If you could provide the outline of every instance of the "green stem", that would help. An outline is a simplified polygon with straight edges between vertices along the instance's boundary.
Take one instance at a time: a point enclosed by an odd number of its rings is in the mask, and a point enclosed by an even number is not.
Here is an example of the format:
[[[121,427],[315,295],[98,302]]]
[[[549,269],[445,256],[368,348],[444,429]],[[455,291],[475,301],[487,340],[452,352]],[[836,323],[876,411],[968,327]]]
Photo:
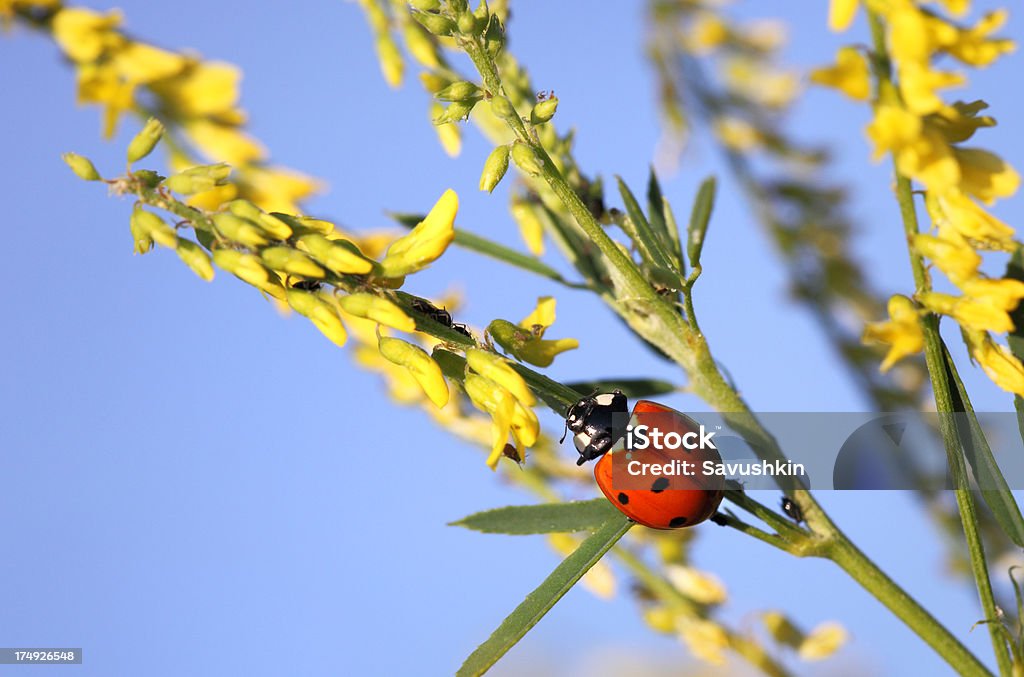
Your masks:
[[[520,118],[514,115],[506,120],[521,143],[529,144],[542,163],[541,176],[574,218],[582,230],[605,256],[617,274],[615,308],[634,330],[659,347],[688,373],[691,383],[691,390],[724,415],[727,423],[748,442],[761,459],[773,460],[786,458],[775,439],[761,424],[743,399],[720,371],[703,336],[689,325],[675,307],[661,300],[633,262],[604,231]],[[953,635],[861,553],[835,525],[810,493],[800,486],[785,487],[803,511],[810,530],[807,542],[811,552],[833,559],[868,591],[879,599],[962,674],[983,675],[989,673]],[[492,95],[502,95],[504,89],[494,60],[478,38],[461,38],[460,45],[470,57]]]
[[[955,495],[970,557],[971,566],[985,619],[995,621],[998,617],[982,541],[978,527],[976,507],[973,494],[965,485],[966,467],[954,421],[951,416],[939,416],[939,422],[950,471],[958,484]],[[926,363],[933,389],[936,410],[941,414],[954,412],[954,407],[939,327],[939,317],[929,313],[922,320]],[[931,291],[931,283],[923,258],[911,245],[913,237],[919,233],[919,226],[911,181],[899,171],[894,159],[893,168],[896,178],[895,191],[908,244],[908,252],[917,295]],[[887,50],[884,25],[877,13],[871,12],[869,16],[874,52],[872,67],[878,84],[879,96],[898,97],[892,78],[892,64]],[[996,622],[989,622],[988,627],[1000,674],[1010,674],[1012,666],[1009,651]]]

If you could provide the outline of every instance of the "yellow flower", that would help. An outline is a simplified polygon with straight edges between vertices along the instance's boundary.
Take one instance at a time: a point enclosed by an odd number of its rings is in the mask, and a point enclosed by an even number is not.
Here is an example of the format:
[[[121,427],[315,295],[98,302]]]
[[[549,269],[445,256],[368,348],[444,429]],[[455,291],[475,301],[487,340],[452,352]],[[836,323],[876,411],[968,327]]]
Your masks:
[[[828,25],[831,30],[837,32],[845,31],[853,21],[859,4],[859,0],[831,0],[829,8]]]
[[[109,63],[101,65],[85,64],[79,68],[77,74],[77,97],[79,103],[96,103],[103,106],[103,134],[106,139],[112,137],[121,113],[133,108],[135,84],[121,79]]]
[[[965,64],[977,67],[983,67],[989,65],[1003,54],[1013,52],[1017,45],[1010,39],[989,39],[990,34],[1002,27],[1005,23],[1007,18],[1007,12],[1004,8],[987,14],[973,27],[966,29],[958,29],[954,41],[946,47],[946,51]]]
[[[1017,244],[1013,241],[1014,229],[989,213],[956,188],[940,193],[929,191],[926,197],[926,206],[933,223],[941,229],[951,228],[976,245],[990,249],[1011,251]]]
[[[987,333],[979,332],[966,332],[967,339],[970,346],[972,355],[993,382],[1001,388],[1009,392],[1024,396],[1024,365],[1004,346],[995,343]]]
[[[945,314],[954,318],[963,328],[976,331],[985,331],[1004,332],[1013,330],[1014,324],[1005,310],[993,304],[962,297],[958,298],[950,295],[936,292],[927,292],[920,295],[920,300],[923,305],[934,312]]]
[[[366,369],[380,373],[385,379],[389,396],[400,404],[411,405],[418,405],[425,401],[424,391],[409,370],[393,363],[382,356],[378,348],[372,341],[376,341],[376,337],[371,330],[371,343],[358,345],[352,350],[352,356],[356,363]],[[354,328],[348,322],[351,316],[345,316],[346,326],[355,333]],[[425,409],[431,412],[444,413],[432,406]],[[377,326],[374,322],[371,326]]]
[[[804,660],[821,660],[832,655],[848,641],[848,632],[837,622],[825,622],[816,627],[809,632],[803,642],[799,645],[798,652],[799,657]]]
[[[921,254],[930,259],[956,284],[977,276],[978,270],[981,264],[981,258],[958,232],[939,228],[939,236],[924,234],[918,234],[913,237],[913,245]]]
[[[202,119],[186,122],[184,128],[190,139],[206,156],[215,161],[239,166],[264,159],[267,151],[260,143],[234,126],[225,125]]]
[[[523,379],[510,365],[508,361],[496,354],[476,348],[471,348],[466,351],[466,358],[469,368],[478,374],[499,384],[513,394],[518,401],[528,407],[536,405],[536,398]]]
[[[173,78],[153,84],[153,91],[184,116],[215,116],[231,112],[236,107],[239,97],[239,83],[242,75],[238,68],[231,64],[220,62],[192,62],[185,71]]]
[[[529,251],[536,256],[540,256],[544,254],[543,226],[536,211],[539,207],[522,198],[514,197],[511,203],[510,211],[519,228],[521,236]]]
[[[961,178],[961,169],[954,154],[955,149],[951,149],[940,132],[930,125],[925,123],[921,136],[895,153],[896,164],[899,171],[903,174],[919,181],[930,190],[945,191],[957,185]]]
[[[525,458],[524,448],[534,446],[539,434],[539,423],[533,411],[527,408],[507,389],[495,381],[477,374],[470,373],[465,376],[464,386],[467,394],[475,406],[492,416],[492,448],[487,460],[488,466],[494,469],[502,456],[510,433],[513,437],[519,458]]]
[[[436,407],[441,408],[445,406],[449,399],[449,391],[440,367],[434,359],[420,347],[399,339],[382,336],[379,340],[379,350],[384,357],[395,364],[405,367],[417,382],[427,396]]]
[[[727,116],[714,119],[714,131],[716,135],[726,147],[740,151],[749,151],[763,144],[764,139],[760,131],[754,126],[741,118]]]
[[[874,342],[889,345],[889,351],[881,365],[881,371],[886,371],[903,357],[922,351],[924,343],[923,333],[917,311],[911,299],[900,295],[893,295],[888,302],[889,321],[870,323],[865,327],[863,338],[864,342]]]
[[[54,38],[67,56],[74,61],[81,63],[96,61],[107,49],[118,46],[125,40],[115,29],[120,25],[122,16],[119,11],[112,11],[105,14],[82,8],[67,8],[60,11],[53,19],[52,27]]]
[[[1016,192],[1020,183],[1020,176],[1012,167],[995,154],[981,149],[971,148],[955,148],[954,153],[959,165],[961,176],[960,186],[964,192],[971,194],[987,204],[991,204],[998,198],[1008,197]]]
[[[811,82],[837,89],[855,100],[866,100],[870,97],[871,91],[868,63],[861,51],[853,47],[843,47],[838,51],[835,65],[825,68],[816,69],[810,73]]]
[[[356,293],[338,297],[338,303],[344,311],[353,315],[365,318],[396,329],[400,331],[409,332],[415,331],[415,321],[407,315],[398,305],[383,297],[367,293]]]
[[[575,339],[569,338],[554,340],[543,340],[546,329],[555,322],[555,299],[551,297],[540,297],[534,311],[521,321],[518,327],[503,320],[495,320],[488,327],[488,332],[503,348],[517,358],[534,365],[544,367],[550,366],[555,356],[566,351],[578,348],[579,342]]]
[[[330,239],[318,233],[311,233],[302,236],[298,239],[297,246],[311,255],[322,264],[337,274],[367,274],[373,269],[373,264],[363,255],[355,244],[344,239]]]
[[[965,80],[962,75],[951,72],[932,70],[927,62],[903,61],[899,63],[899,87],[904,103],[909,110],[920,115],[936,112],[944,106],[943,99],[936,93],[939,89],[963,85]]]
[[[1006,278],[997,280],[976,278],[966,281],[961,287],[967,297],[981,302],[988,303],[1005,311],[1013,311],[1024,297],[1024,282],[1019,280]]]
[[[455,192],[449,189],[440,198],[423,221],[418,224],[412,231],[392,243],[381,263],[383,277],[398,277],[419,271],[441,256],[455,237],[454,222],[458,209],[458,198]]]
[[[681,638],[693,654],[698,658],[712,665],[723,666],[726,662],[725,651],[730,645],[728,633],[719,625],[713,621],[694,617],[680,617],[679,622],[679,630]]]
[[[704,605],[721,604],[727,600],[727,592],[721,580],[712,574],[700,571],[692,567],[677,565],[669,565],[666,569],[666,577],[677,589],[692,600]]]
[[[729,37],[729,28],[715,12],[709,11],[701,11],[696,13],[685,37],[685,41],[687,49],[697,55],[706,55],[725,42]]]
[[[316,193],[321,187],[319,182],[304,174],[287,168],[271,166],[267,167],[250,165],[239,170],[239,181],[243,196],[267,211],[274,211],[286,213],[296,213],[302,211],[298,203]]]
[[[186,59],[181,55],[138,42],[131,42],[116,51],[113,58],[113,65],[118,74],[126,80],[137,83],[143,84],[170,77],[180,72],[186,66]]]
[[[922,122],[920,118],[899,106],[888,104],[882,104],[877,107],[873,120],[866,128],[867,137],[874,143],[873,160],[878,161],[888,152],[895,152],[909,145],[919,138],[922,132]]]
[[[980,99],[969,103],[958,101],[949,106],[945,106],[928,118],[928,122],[941,132],[949,143],[960,143],[969,140],[979,128],[995,126],[996,122],[991,116],[978,116],[979,112],[987,108],[988,104]]]
[[[259,257],[230,249],[214,249],[213,258],[215,264],[225,270],[232,273],[241,279],[276,298],[281,299],[285,297],[280,281],[276,274],[264,267]]]
[[[341,320],[333,304],[323,299],[319,294],[289,288],[286,292],[286,299],[289,305],[298,312],[310,319],[321,332],[339,347],[344,346],[347,340],[347,333]]]

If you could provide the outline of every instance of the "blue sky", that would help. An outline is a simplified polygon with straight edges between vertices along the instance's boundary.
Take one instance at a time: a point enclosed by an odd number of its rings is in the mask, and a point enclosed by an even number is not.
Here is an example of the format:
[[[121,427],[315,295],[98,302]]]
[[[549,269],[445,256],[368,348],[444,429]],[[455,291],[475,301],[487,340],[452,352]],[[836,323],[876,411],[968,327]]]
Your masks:
[[[48,40],[19,30],[0,38],[0,88],[7,104],[0,107],[0,182],[6,238],[7,321],[0,335],[0,526],[7,542],[0,563],[0,645],[84,647],[83,674],[442,674],[451,671],[558,562],[542,538],[485,536],[444,526],[475,510],[533,500],[485,468],[480,453],[433,426],[422,413],[393,407],[379,383],[303,321],[282,318],[256,294],[226,274],[206,285],[166,252],[133,258],[127,224],[130,203],[74,178],[58,157],[70,149],[89,156],[108,173],[120,167],[131,124],[112,144],[99,140],[99,111],[75,107],[73,77]],[[440,150],[427,120],[425,96],[413,81],[396,93],[382,83],[364,18],[355,3],[118,2],[134,35],[241,65],[252,129],[281,162],[326,179],[330,187],[309,209],[353,228],[387,226],[385,210],[423,211],[449,186],[460,193],[460,225],[519,248],[502,188],[489,197],[475,189],[488,144],[469,130],[462,157],[452,161]],[[761,411],[850,411],[866,407],[807,314],[786,297],[784,272],[730,182],[724,178],[696,295],[702,327],[749,402]],[[585,169],[642,186],[660,134],[650,72],[642,55],[642,3],[534,2],[516,3],[510,43],[540,89],[555,89],[560,99],[557,123],[577,128],[577,156]],[[723,578],[732,594],[725,616],[742,625],[759,609],[785,608],[805,627],[838,618],[855,639],[834,662],[799,667],[803,674],[941,674],[945,666],[908,630],[827,562],[794,560],[729,530],[702,527],[695,561]],[[636,343],[597,301],[454,249],[433,268],[411,279],[409,289],[428,296],[460,288],[468,300],[458,319],[481,327],[496,316],[518,319],[545,293],[560,299],[554,334],[579,337],[582,348],[559,358],[550,375],[564,381],[627,374],[680,378]],[[909,496],[881,492],[820,497],[835,519],[863,549],[983,657],[991,653],[986,632],[967,630],[980,616],[972,589],[943,573],[937,532]],[[574,589],[494,673],[596,674],[617,660],[677,668],[692,661],[677,643],[646,631],[627,593],[608,603]],[[881,290],[907,292],[912,284],[886,167],[872,165],[861,133],[868,112],[828,92],[810,91],[791,120],[803,139],[831,143],[837,152],[836,179],[852,184],[851,212],[861,230],[856,251]],[[978,143],[1024,167],[1024,143],[1013,122],[1024,117],[1017,56],[972,78],[971,95],[984,97],[1005,126],[984,132]],[[824,63],[842,40],[864,40],[862,22],[846,37],[827,33],[823,3],[770,3],[792,29],[788,58],[799,66]],[[703,176],[720,170],[709,144],[698,142],[663,189],[683,213]],[[1011,402],[962,361],[978,409],[1005,411]],[[997,209],[1010,224],[1022,223],[1022,205],[1014,198]],[[745,2],[736,13],[752,17],[768,3]],[[704,406],[682,395],[670,401],[685,411]]]

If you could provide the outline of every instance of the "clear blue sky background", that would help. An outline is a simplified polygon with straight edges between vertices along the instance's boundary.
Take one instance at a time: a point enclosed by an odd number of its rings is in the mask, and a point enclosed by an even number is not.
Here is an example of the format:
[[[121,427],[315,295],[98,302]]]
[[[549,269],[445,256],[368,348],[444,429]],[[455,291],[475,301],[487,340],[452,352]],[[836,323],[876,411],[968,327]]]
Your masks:
[[[100,141],[98,110],[74,108],[74,80],[50,41],[19,31],[0,38],[0,145],[6,293],[0,388],[0,646],[83,646],[86,660],[79,674],[448,674],[558,562],[541,537],[490,537],[444,526],[475,510],[531,500],[485,468],[479,453],[433,426],[421,412],[394,408],[374,376],[358,370],[306,322],[279,317],[258,295],[225,274],[207,286],[165,251],[133,258],[127,224],[130,203],[73,178],[58,156],[69,149],[91,156],[108,173],[120,167],[131,123],[114,144]],[[459,160],[445,158],[427,122],[425,96],[414,82],[394,93],[381,80],[364,18],[354,3],[149,2],[118,2],[137,36],[237,63],[245,70],[244,101],[255,133],[285,163],[326,179],[331,187],[310,209],[356,228],[386,225],[384,210],[424,211],[449,186],[461,194],[460,225],[520,247],[501,189],[491,197],[476,192],[477,174],[489,147],[472,130]],[[860,410],[864,405],[805,312],[786,298],[784,276],[770,247],[726,179],[709,237],[697,297],[704,329],[750,403],[764,411]],[[659,134],[650,73],[642,56],[642,4],[580,2],[516,2],[511,45],[542,89],[555,89],[561,100],[557,122],[578,128],[577,154],[584,168],[642,186]],[[752,610],[785,607],[805,627],[838,618],[852,631],[853,643],[831,662],[796,668],[803,674],[943,674],[946,668],[923,643],[827,562],[794,560],[726,529],[702,528],[695,560],[724,579],[733,593],[726,616],[749,626]],[[519,319],[543,293],[559,297],[558,335],[578,336],[583,347],[557,360],[551,375],[564,380],[634,373],[679,378],[635,343],[596,301],[454,250],[432,269],[409,281],[416,293],[439,294],[454,284],[468,293],[460,319],[482,326],[495,316]],[[822,495],[839,525],[979,654],[991,653],[986,632],[967,630],[980,616],[972,590],[942,573],[937,533],[908,495]],[[681,669],[692,661],[674,640],[653,636],[639,620],[628,593],[608,603],[575,589],[508,657],[495,674],[599,674],[617,661]],[[828,92],[810,92],[792,120],[804,139],[831,142],[837,151],[837,178],[854,184],[851,210],[862,230],[857,252],[881,289],[905,292],[912,287],[886,168],[870,164],[861,129],[867,112]],[[971,96],[984,96],[1006,126],[982,133],[978,142],[1024,167],[1019,56],[972,78]],[[825,31],[826,3],[745,3],[736,12],[751,17],[769,9],[792,26],[788,58],[802,66],[826,62],[841,40],[864,40],[865,25],[840,38]],[[678,174],[663,183],[670,199],[684,212],[700,178],[718,169],[709,145],[698,142]],[[1010,400],[963,363],[978,409],[1007,410]],[[997,209],[1012,224],[1024,222],[1019,198]],[[676,407],[699,411],[701,403],[679,396]]]

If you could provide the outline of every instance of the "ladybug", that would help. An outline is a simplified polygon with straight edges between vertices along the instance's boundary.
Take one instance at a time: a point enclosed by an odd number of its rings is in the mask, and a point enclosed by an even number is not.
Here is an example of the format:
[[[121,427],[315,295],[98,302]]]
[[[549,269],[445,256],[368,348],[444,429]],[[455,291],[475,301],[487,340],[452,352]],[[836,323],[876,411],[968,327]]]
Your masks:
[[[654,529],[671,529],[692,526],[706,520],[715,513],[723,497],[724,477],[707,473],[708,465],[716,469],[721,462],[721,456],[703,427],[687,416],[661,404],[646,400],[637,401],[630,415],[626,398],[620,391],[583,397],[567,411],[566,428],[574,433],[574,444],[580,455],[577,465],[598,458],[594,471],[598,486],[609,501],[632,521]],[[660,433],[666,444],[662,445],[648,437],[648,445],[637,444],[634,438],[645,426],[648,433]],[[676,473],[646,472],[652,466],[675,469]],[[685,443],[674,449],[668,440],[675,438]]]

